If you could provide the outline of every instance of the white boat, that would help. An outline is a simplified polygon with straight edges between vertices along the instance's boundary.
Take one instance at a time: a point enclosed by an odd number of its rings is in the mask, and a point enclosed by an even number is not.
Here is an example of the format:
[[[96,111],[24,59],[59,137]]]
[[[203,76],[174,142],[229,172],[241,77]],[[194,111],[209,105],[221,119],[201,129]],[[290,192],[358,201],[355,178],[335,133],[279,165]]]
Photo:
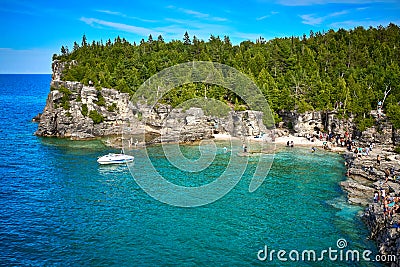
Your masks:
[[[97,161],[98,163],[103,165],[108,164],[115,164],[128,163],[133,161],[134,159],[134,157],[129,155],[124,154],[120,154],[110,153],[109,154],[99,157]]]

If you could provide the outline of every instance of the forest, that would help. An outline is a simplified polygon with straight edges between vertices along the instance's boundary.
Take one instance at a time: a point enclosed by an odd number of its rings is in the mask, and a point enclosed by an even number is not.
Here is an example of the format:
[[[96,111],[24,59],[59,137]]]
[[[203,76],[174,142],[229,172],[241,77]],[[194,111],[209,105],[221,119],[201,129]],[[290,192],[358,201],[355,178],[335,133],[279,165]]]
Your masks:
[[[247,40],[234,46],[228,36],[221,37],[212,35],[206,41],[190,36],[188,32],[183,33],[182,40],[173,40],[166,42],[161,35],[155,38],[149,35],[147,40],[143,39],[138,43],[132,43],[119,36],[113,40],[89,42],[84,34],[80,43],[74,42],[71,50],[66,46],[62,46],[59,55],[53,55],[53,60],[69,62],[69,68],[65,68],[62,80],[78,81],[87,84],[92,81],[97,88],[101,87],[114,88],[120,91],[133,94],[141,84],[153,75],[166,68],[181,63],[193,61],[210,61],[222,63],[235,68],[250,77],[261,90],[279,122],[278,110],[296,110],[300,112],[315,110],[331,111],[336,110],[342,117],[354,115],[360,130],[373,125],[373,120],[370,114],[371,110],[375,110],[379,101],[383,101],[383,110],[396,129],[400,128],[400,27],[394,24],[384,26],[365,28],[360,26],[350,30],[341,29],[324,32],[311,32],[302,36],[292,36],[267,40],[261,37],[254,42]],[[247,108],[241,98],[227,89],[213,85],[197,84],[188,84],[169,92],[162,101],[175,106],[191,98],[204,96],[204,87],[207,86],[207,97],[223,101],[238,110]]]

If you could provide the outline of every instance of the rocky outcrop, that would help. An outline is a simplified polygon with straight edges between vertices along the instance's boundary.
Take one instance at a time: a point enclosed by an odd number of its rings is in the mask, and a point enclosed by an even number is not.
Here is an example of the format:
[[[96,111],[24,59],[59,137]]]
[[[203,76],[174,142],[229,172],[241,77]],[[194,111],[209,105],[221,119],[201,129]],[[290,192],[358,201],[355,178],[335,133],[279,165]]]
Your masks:
[[[341,134],[347,131],[353,131],[354,127],[353,118],[351,117],[345,120],[343,119],[339,119],[338,113],[335,111],[310,111],[303,113],[299,113],[291,111],[280,111],[279,114],[282,118],[286,127],[293,130],[296,136],[305,137],[311,135],[318,135],[322,131],[328,133]]]
[[[35,117],[39,122],[38,129],[35,134],[41,136],[52,136],[76,139],[83,139],[117,135],[121,135],[124,127],[129,127],[129,135],[141,134],[149,132],[160,136],[150,142],[186,142],[199,140],[211,137],[213,133],[227,133],[233,136],[253,136],[268,132],[262,121],[262,113],[255,111],[230,112],[225,118],[219,118],[205,115],[201,108],[191,108],[187,110],[173,109],[169,106],[158,104],[153,107],[141,104],[135,104],[130,101],[129,94],[106,88],[97,89],[77,82],[61,81],[52,81],[51,85],[52,89],[48,96],[44,110],[40,117]]]
[[[285,128],[292,132],[296,136],[304,137],[311,136],[318,136],[321,131],[328,133],[343,135],[346,131],[359,141],[365,143],[373,143],[385,145],[400,145],[400,129],[395,130],[386,117],[376,118],[376,123],[372,127],[368,128],[362,132],[358,131],[353,117],[349,114],[348,118],[342,120],[336,111],[317,111],[301,113],[298,113],[294,111],[280,111],[277,113],[281,116],[282,120],[279,128]],[[374,116],[376,112],[372,110],[371,115]]]
[[[399,146],[400,144],[400,129],[393,129],[395,128],[392,129],[393,137],[392,135],[393,143],[394,145]]]
[[[381,198],[377,203],[373,199],[375,191],[381,193],[384,189],[386,196],[392,197],[400,195],[400,184],[398,178],[394,179],[392,174],[386,183],[385,179],[385,170],[393,168],[397,178],[400,174],[400,156],[394,153],[392,146],[387,146],[383,144],[376,145],[368,156],[364,156],[360,157],[350,151],[344,154],[348,171],[347,173],[348,179],[340,184],[346,192],[350,203],[364,206],[366,208],[362,216],[362,218],[370,231],[370,238],[376,242],[380,255],[399,255],[400,251],[400,214],[397,213],[393,215],[384,214],[384,205]],[[400,266],[400,259],[398,256],[396,261],[387,262],[389,266]],[[379,165],[376,159],[379,154],[382,159]],[[372,134],[370,138],[374,137],[375,142],[380,141]],[[360,142],[360,146],[367,146],[366,143]],[[374,133],[371,129],[369,133]],[[363,140],[371,140],[367,138]]]
[[[340,185],[347,191],[347,194],[349,203],[359,205],[369,205],[371,196],[373,196],[374,190],[373,188],[365,185],[363,185],[351,179],[349,179],[345,181],[342,181]]]
[[[381,119],[378,124],[371,127],[362,132],[360,136],[360,141],[368,143],[372,142],[373,143],[377,143],[386,145],[390,145],[394,143],[395,142],[392,124],[385,119]]]
[[[69,62],[65,62],[58,60],[54,60],[52,63],[52,80],[55,81],[60,81],[62,77],[63,73],[63,72],[65,69],[71,67],[69,66],[77,65],[77,61],[73,60]]]
[[[79,139],[91,138],[99,136],[116,135],[121,134],[121,126],[124,122],[134,126],[139,126],[138,119],[131,115],[133,108],[129,100],[129,94],[119,92],[112,89],[102,88],[98,90],[93,87],[89,87],[77,82],[59,81],[52,81],[51,86],[52,89],[48,96],[44,110],[40,118],[38,129],[35,134],[41,136],[52,136]]]
[[[51,90],[48,96],[43,113],[33,118],[40,123],[35,134],[39,136],[51,136],[75,139],[84,139],[108,136],[119,136],[123,133],[133,136],[150,133],[153,138],[149,140],[140,140],[148,143],[167,142],[190,142],[212,137],[212,133],[226,133],[238,137],[259,135],[268,132],[262,121],[262,113],[250,110],[238,112],[232,111],[225,117],[206,116],[201,108],[190,108],[186,110],[177,108],[173,110],[169,105],[156,104],[154,107],[141,102],[133,103],[129,94],[120,92],[116,90],[107,88],[96,88],[92,86],[86,86],[81,83],[61,80],[63,70],[70,65],[56,61],[53,64],[53,79],[50,86]]]
[[[370,238],[375,240],[378,246],[378,250],[381,255],[385,255],[387,259],[391,259],[386,262],[388,266],[400,266],[400,257],[397,256],[400,254],[400,231],[396,224],[390,223],[383,215],[383,213],[378,204],[371,204],[363,215],[363,219],[365,223],[370,230]],[[399,217],[398,216],[394,216],[398,221]],[[393,254],[396,258],[392,259]]]

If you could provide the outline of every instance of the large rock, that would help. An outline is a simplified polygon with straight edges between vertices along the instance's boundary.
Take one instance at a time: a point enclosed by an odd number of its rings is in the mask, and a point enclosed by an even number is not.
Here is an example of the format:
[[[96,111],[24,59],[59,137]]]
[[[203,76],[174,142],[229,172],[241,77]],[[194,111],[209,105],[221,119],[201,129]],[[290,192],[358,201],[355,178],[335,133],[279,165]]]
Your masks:
[[[116,90],[104,88],[98,90],[93,87],[89,87],[77,82],[54,80],[51,83],[52,91],[49,93],[44,110],[40,118],[38,129],[35,134],[41,136],[47,136],[66,137],[76,139],[94,138],[94,137],[110,135],[120,135],[122,130],[120,126],[124,123],[129,123],[138,126],[138,122],[136,117],[132,116],[134,108],[129,101],[129,94],[120,92]],[[103,117],[103,122],[96,124],[93,121],[88,115],[91,111],[95,111]],[[97,102],[101,94],[105,100],[105,105],[99,106]],[[87,109],[87,114],[84,114],[84,105]],[[69,90],[69,95],[65,94],[65,90]],[[115,110],[110,108],[115,106]]]
[[[293,111],[280,111],[279,114],[282,118],[286,127],[293,130],[296,136],[300,136],[305,137],[311,135],[319,135],[319,132],[323,130],[328,133],[342,134],[347,131],[351,132],[354,127],[352,118],[344,120],[338,118],[338,113],[334,111],[327,112],[323,111],[316,111],[312,112],[308,111],[304,113],[300,113]]]
[[[348,194],[348,201],[353,204],[362,205],[364,206],[371,202],[372,197],[375,190],[374,188],[360,184],[350,179],[347,180],[340,183],[341,185]]]
[[[399,146],[400,146],[400,129],[393,129],[393,141],[394,145]]]
[[[385,120],[379,120],[377,125],[375,125],[367,129],[361,133],[360,140],[361,141],[368,143],[372,142],[386,145],[390,145],[394,142],[393,137],[393,129],[392,124]]]

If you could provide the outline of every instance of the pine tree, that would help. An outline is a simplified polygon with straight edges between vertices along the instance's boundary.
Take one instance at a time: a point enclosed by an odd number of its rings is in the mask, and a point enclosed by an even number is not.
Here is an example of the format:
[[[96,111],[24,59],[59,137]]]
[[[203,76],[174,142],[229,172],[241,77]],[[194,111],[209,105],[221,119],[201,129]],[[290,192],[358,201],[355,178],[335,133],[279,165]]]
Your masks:
[[[188,33],[187,30],[184,35],[184,36],[183,40],[185,45],[191,45],[191,41]]]

